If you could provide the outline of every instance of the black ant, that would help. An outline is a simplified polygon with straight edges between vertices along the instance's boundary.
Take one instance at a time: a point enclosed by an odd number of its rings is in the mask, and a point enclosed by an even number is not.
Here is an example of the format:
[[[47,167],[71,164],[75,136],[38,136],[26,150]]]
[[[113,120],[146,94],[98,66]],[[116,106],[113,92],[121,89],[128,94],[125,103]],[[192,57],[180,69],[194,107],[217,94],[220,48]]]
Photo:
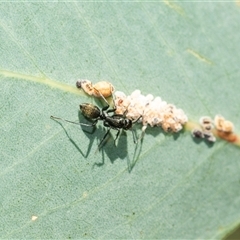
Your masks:
[[[137,122],[140,118],[140,116],[137,120],[133,121],[127,118],[126,119],[126,114],[127,110],[124,114],[115,114],[109,115],[110,113],[114,113],[116,109],[115,107],[111,109],[109,109],[109,105],[105,98],[102,96],[103,100],[108,104],[100,110],[97,106],[90,103],[86,103],[80,104],[80,109],[84,117],[94,122],[91,124],[87,124],[74,122],[60,118],[52,116],[49,118],[53,119],[62,120],[71,123],[81,125],[94,127],[100,119],[101,120],[103,121],[103,125],[108,128],[108,129],[104,136],[101,140],[98,146],[99,150],[101,146],[104,141],[108,135],[111,129],[117,130],[116,139],[115,137],[114,143],[118,139],[120,132],[121,129],[127,130],[131,129],[133,124]],[[134,135],[133,131],[132,131],[134,143],[137,143],[136,138]]]

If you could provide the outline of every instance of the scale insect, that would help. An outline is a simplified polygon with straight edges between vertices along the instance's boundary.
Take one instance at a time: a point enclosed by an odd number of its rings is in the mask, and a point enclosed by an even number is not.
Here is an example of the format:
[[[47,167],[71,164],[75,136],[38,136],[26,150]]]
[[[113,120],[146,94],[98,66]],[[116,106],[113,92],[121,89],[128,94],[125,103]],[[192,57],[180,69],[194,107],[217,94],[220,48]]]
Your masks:
[[[200,127],[201,128],[194,128],[192,131],[192,137],[200,139],[206,139],[208,142],[213,143],[216,141],[216,138],[213,133],[213,122],[210,116],[204,116],[199,119]]]
[[[116,108],[110,108],[110,107],[105,98],[102,96],[103,100],[108,104],[101,109],[95,105],[90,103],[84,103],[80,104],[80,109],[85,118],[93,122],[91,124],[79,123],[63,119],[58,117],[53,116],[49,117],[52,119],[65,121],[69,123],[86,126],[93,127],[97,124],[99,120],[103,121],[103,125],[108,128],[107,131],[101,140],[98,146],[98,149],[100,149],[104,141],[110,132],[111,128],[117,131],[117,133],[114,142],[118,139],[121,129],[126,130],[132,130],[132,125],[139,120],[140,119],[138,119],[134,121],[131,120],[126,117],[126,112],[123,114],[115,114],[115,112]],[[133,132],[134,131],[132,131],[134,143],[137,143],[136,138]]]
[[[106,98],[110,97],[114,91],[114,89],[113,85],[109,82],[105,81],[101,81],[94,84],[91,81],[87,80],[78,80],[76,83],[76,87],[83,90],[86,93],[91,96],[93,96],[99,98],[103,97]]]

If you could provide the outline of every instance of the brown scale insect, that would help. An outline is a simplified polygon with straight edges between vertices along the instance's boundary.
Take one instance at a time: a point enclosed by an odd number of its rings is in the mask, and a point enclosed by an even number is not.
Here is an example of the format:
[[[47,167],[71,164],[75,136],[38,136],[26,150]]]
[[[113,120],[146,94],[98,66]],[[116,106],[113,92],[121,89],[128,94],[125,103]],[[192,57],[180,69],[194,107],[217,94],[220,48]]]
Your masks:
[[[234,127],[233,123],[227,120],[225,120],[225,118],[220,115],[216,115],[214,121],[215,126],[216,130],[216,134],[219,135],[217,136],[229,142],[234,142],[238,140],[237,135],[232,131],[234,131]]]
[[[83,90],[86,93],[91,96],[93,96],[98,98],[102,97],[107,98],[111,96],[114,91],[114,89],[113,85],[109,82],[105,81],[101,81],[94,84],[91,81],[87,80],[78,80],[76,83],[77,88],[79,88]]]
[[[222,116],[218,115],[216,115],[214,121],[215,126],[218,131],[221,131],[227,133],[232,133],[234,129],[234,127],[233,123],[227,120],[225,120]]]

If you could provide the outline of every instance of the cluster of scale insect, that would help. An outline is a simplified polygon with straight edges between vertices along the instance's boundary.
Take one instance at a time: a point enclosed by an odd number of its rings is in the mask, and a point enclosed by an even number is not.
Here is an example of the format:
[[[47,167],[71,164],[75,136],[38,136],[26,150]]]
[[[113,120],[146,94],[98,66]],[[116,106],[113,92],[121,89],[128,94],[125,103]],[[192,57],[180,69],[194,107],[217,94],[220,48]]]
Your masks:
[[[178,132],[182,129],[184,124],[189,120],[186,115],[182,109],[178,109],[175,105],[169,104],[165,101],[164,101],[159,97],[155,97],[151,94],[145,95],[141,94],[141,90],[136,90],[127,97],[124,92],[116,91],[114,94],[114,99],[116,111],[115,110],[116,114],[126,114],[126,117],[134,121],[138,120],[143,124],[142,131],[144,132],[148,125],[152,127],[156,126],[158,127],[162,127],[165,132]]]
[[[135,90],[131,95],[127,96],[124,93],[119,91],[115,92],[115,107],[116,109],[115,114],[121,114],[123,119],[126,118],[134,122],[141,122],[143,126],[142,128],[143,134],[148,125],[152,127],[157,126],[161,126],[165,132],[176,132],[180,131],[185,123],[187,123],[188,119],[182,109],[177,109],[173,104],[169,104],[158,97],[154,98],[153,95],[149,94],[145,96],[141,94],[140,90]],[[234,127],[231,121],[226,120],[220,115],[216,115],[213,121],[210,117],[206,116],[199,118],[200,126],[192,130],[192,135],[193,137],[205,139],[210,142],[214,142],[217,140],[213,134],[214,130],[216,135],[228,141],[232,141],[236,140],[236,136],[233,131]],[[104,81],[97,82],[95,84],[88,80],[78,80],[75,85],[87,94],[99,98],[103,98],[107,104],[106,98],[112,96],[114,92],[114,87],[110,82]]]
[[[141,94],[140,90],[135,90],[130,96],[126,96],[123,92],[117,91],[114,93],[115,101],[114,101],[116,110],[115,113],[117,114],[126,115],[126,118],[135,121],[139,120],[143,124],[142,131],[144,132],[149,124],[152,127],[157,126],[161,126],[165,132],[177,132],[181,130],[183,126],[188,120],[187,116],[185,114],[182,109],[177,109],[173,104],[169,104],[163,100],[159,97],[154,98],[152,94],[149,94],[145,96]],[[75,85],[86,93],[91,96],[98,97],[102,97],[106,98],[111,96],[114,92],[114,88],[112,84],[106,81],[101,81],[94,84],[88,80],[78,80]]]
[[[217,135],[227,140],[229,139],[226,137],[233,133],[234,127],[233,123],[227,120],[225,120],[225,118],[220,115],[216,115],[214,119],[214,121],[208,116],[201,117],[199,121],[200,125],[200,128],[196,128],[192,130],[192,136],[196,138],[204,138],[208,141],[211,142],[215,142],[216,140],[215,136],[213,134],[213,130],[215,129],[217,133]]]
[[[143,95],[140,90],[134,90],[128,97],[125,93],[118,91],[114,92],[114,86],[109,82],[105,81],[101,81],[94,84],[88,80],[78,80],[76,83],[77,88],[81,89],[87,94],[98,98],[102,98],[107,105],[101,109],[94,105],[89,103],[80,104],[80,109],[82,113],[86,118],[91,120],[93,124],[78,123],[52,116],[50,118],[57,120],[63,120],[71,123],[94,127],[99,120],[103,121],[103,125],[109,129],[99,144],[99,148],[111,129],[117,130],[115,141],[118,137],[121,129],[127,130],[131,129],[133,124],[137,122],[143,123],[142,132],[143,134],[148,126],[155,127],[161,127],[166,132],[179,132],[188,121],[188,118],[182,109],[178,109],[175,105],[167,103],[159,97],[155,97],[151,94]],[[192,130],[192,136],[196,138],[201,138],[213,143],[216,139],[213,133],[215,131],[216,135],[228,141],[236,141],[236,136],[233,132],[234,128],[233,123],[225,119],[220,115],[216,115],[214,121],[208,116],[201,117],[199,121],[200,126]],[[114,102],[114,108],[111,109],[106,99],[106,98],[113,96]]]

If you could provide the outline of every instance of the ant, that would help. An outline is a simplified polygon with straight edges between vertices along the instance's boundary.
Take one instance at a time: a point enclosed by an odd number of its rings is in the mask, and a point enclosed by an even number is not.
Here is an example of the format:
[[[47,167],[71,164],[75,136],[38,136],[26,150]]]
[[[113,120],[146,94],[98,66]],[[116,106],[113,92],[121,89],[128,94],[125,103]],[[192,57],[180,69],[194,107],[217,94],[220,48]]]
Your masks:
[[[111,129],[117,130],[117,133],[114,141],[115,143],[118,138],[120,133],[120,129],[127,130],[131,129],[133,124],[137,122],[141,117],[141,116],[136,120],[133,121],[127,118],[126,119],[126,114],[127,110],[122,114],[114,114],[116,108],[109,109],[109,105],[105,98],[104,98],[100,92],[99,92],[101,96],[107,105],[100,110],[96,105],[89,103],[84,103],[80,104],[80,109],[85,118],[89,119],[89,120],[93,121],[92,124],[77,123],[75,122],[52,116],[50,117],[51,119],[62,120],[71,123],[79,125],[89,126],[94,127],[97,123],[99,120],[103,121],[103,125],[109,129],[107,131],[101,140],[98,146],[99,150],[104,141],[110,132]],[[137,143],[136,138],[134,135],[133,131],[132,131],[134,143]],[[111,116],[110,113],[114,113]]]

